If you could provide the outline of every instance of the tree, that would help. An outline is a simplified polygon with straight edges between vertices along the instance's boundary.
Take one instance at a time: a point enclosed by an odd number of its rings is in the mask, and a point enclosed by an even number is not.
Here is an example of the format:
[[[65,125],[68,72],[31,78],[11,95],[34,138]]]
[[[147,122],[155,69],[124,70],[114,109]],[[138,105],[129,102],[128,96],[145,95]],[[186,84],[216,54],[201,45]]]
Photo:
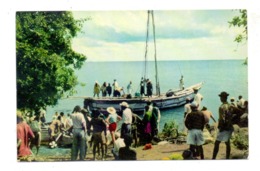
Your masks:
[[[82,27],[82,23],[87,20],[75,20],[71,12],[66,12],[60,11],[58,12],[16,12],[16,53],[17,61],[16,59],[17,73],[17,108],[23,110],[36,111],[47,106],[52,106],[57,104],[58,100],[67,93],[72,93],[74,87],[78,84],[77,79],[74,73],[74,69],[80,69],[86,59],[84,55],[74,52],[71,46],[72,37],[75,37]]]
[[[230,26],[231,28],[231,26],[236,27],[243,27],[243,29],[242,33],[241,33],[236,36],[234,41],[238,43],[242,43],[243,41],[247,41],[248,37],[247,26],[247,10],[239,10],[240,16],[237,16],[233,17],[232,21],[230,21],[228,22]],[[246,58],[243,64],[246,65],[247,65],[247,62],[248,58]]]
[[[243,27],[243,32],[237,35],[234,41],[238,43],[240,43],[245,40],[246,42],[248,37],[247,30],[247,10],[239,10],[240,16],[237,16],[233,17],[232,21],[229,21],[230,27],[232,26],[235,27]]]

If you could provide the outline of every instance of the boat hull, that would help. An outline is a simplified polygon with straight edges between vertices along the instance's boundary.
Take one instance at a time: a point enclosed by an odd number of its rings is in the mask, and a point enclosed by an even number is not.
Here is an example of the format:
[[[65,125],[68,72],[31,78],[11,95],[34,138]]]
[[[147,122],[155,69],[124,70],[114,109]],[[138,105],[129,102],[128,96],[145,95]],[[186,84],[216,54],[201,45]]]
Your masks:
[[[73,139],[72,135],[68,135],[64,134],[57,140],[59,141],[57,141],[60,146],[68,146],[72,144],[73,140]],[[41,135],[41,144],[46,145],[48,145],[50,142],[50,137],[48,133],[48,126],[44,126],[43,128],[42,126]],[[59,135],[59,134],[58,132],[55,136],[56,139]]]
[[[107,107],[114,107],[118,112],[120,109],[120,105],[118,105],[124,101],[128,103],[133,112],[142,112],[144,109],[148,100],[156,104],[159,109],[164,109],[178,107],[184,105],[186,102],[186,98],[191,98],[189,99],[193,100],[195,95],[194,92],[194,88],[199,89],[201,88],[203,83],[199,83],[182,90],[172,91],[173,95],[168,97],[167,93],[159,96],[147,97],[134,97],[130,98],[118,97],[111,97],[93,98],[89,97],[84,99],[84,108],[91,110],[98,110],[105,111]]]

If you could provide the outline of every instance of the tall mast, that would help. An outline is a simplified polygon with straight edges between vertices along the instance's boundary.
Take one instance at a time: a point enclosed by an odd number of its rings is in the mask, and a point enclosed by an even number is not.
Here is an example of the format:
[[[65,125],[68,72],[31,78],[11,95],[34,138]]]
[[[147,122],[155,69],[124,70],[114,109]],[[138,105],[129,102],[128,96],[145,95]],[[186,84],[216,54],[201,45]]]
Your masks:
[[[157,56],[156,45],[155,30],[154,15],[152,10],[151,12],[152,18],[153,28],[153,32],[154,46],[154,50],[155,66],[155,71],[156,87],[156,95],[160,95],[160,87],[159,82],[158,71],[157,62],[157,58],[156,54]]]
[[[146,78],[147,70],[147,57],[148,47],[149,33],[149,24],[150,16],[150,12],[148,9],[147,27],[146,42],[145,53],[145,57],[144,66],[145,64],[144,69],[144,80],[148,79]],[[146,81],[143,82],[146,83]]]

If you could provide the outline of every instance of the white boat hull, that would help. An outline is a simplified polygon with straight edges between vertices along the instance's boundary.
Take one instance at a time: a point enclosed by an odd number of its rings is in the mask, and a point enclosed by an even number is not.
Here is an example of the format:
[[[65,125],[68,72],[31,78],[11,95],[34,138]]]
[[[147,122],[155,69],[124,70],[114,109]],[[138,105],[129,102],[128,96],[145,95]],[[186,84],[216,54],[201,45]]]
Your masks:
[[[194,99],[195,94],[194,93],[194,88],[201,89],[203,82],[199,83],[182,90],[173,91],[174,95],[167,97],[166,93],[159,96],[153,96],[149,98],[145,96],[146,97],[134,97],[130,98],[120,97],[109,97],[95,98],[89,97],[85,98],[84,103],[84,108],[86,108],[90,110],[98,110],[105,111],[107,107],[113,107],[118,111],[120,110],[120,106],[119,104],[124,101],[128,103],[131,109],[135,112],[139,112],[143,111],[145,107],[148,100],[152,101],[154,103],[161,109],[173,108],[176,107],[184,105],[186,102],[186,98]]]

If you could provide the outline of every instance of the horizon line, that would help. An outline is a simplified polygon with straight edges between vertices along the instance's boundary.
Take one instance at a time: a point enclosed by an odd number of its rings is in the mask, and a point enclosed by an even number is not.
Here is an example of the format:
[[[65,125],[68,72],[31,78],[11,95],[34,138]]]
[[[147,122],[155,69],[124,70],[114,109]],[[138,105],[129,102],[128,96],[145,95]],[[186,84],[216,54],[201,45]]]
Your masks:
[[[161,62],[168,61],[214,61],[229,60],[246,60],[246,58],[243,58],[239,59],[184,59],[174,60],[176,59],[170,60],[156,60],[159,61],[163,61]],[[111,61],[107,61],[101,60],[103,61],[97,61],[87,60],[84,62],[145,62],[142,60],[123,60]],[[147,60],[147,62],[154,62],[154,60]]]

